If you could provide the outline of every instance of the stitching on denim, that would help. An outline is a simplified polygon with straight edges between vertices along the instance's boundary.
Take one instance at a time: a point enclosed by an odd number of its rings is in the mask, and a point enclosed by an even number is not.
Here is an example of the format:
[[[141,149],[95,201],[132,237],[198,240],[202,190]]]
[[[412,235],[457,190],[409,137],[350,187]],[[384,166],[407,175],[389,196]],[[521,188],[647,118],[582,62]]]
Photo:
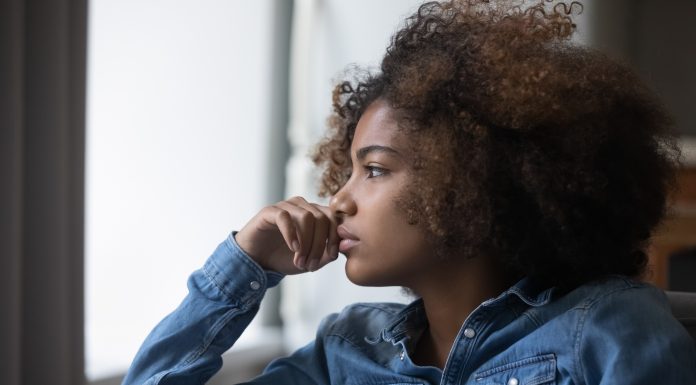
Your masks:
[[[552,380],[555,379],[555,373],[546,373],[548,374],[544,375],[537,376],[531,379],[527,382],[527,385],[539,385],[545,383],[547,383]]]
[[[222,292],[227,299],[233,299],[231,295],[224,286],[224,285],[219,282],[216,277],[219,271],[219,267],[210,259],[203,267],[203,271],[206,277],[213,283],[216,288]],[[209,271],[208,266],[209,262],[215,269],[215,273]]]
[[[584,308],[580,310],[584,311],[583,312],[579,319],[578,324],[576,331],[576,335],[575,340],[573,347],[575,359],[575,376],[579,384],[585,384],[585,380],[583,376],[580,375],[580,373],[584,373],[583,366],[580,354],[580,350],[582,342],[582,336],[587,315],[589,308]]]
[[[614,288],[610,291],[587,300],[582,307],[578,306],[577,308],[583,311],[583,313],[578,322],[578,329],[576,335],[576,340],[574,346],[574,352],[577,370],[576,371],[576,377],[580,380],[582,384],[585,384],[584,378],[580,376],[580,373],[584,373],[583,364],[581,358],[580,352],[582,341],[581,337],[584,331],[584,327],[589,313],[600,301],[605,300],[611,296],[621,292],[624,292],[631,289],[641,289],[649,286],[646,285],[638,284],[623,277],[618,277],[624,282],[625,286]]]
[[[492,375],[507,371],[509,370],[540,363],[555,362],[556,358],[554,354],[550,353],[552,354],[547,354],[524,358],[511,363],[506,364],[495,367],[475,374],[475,378],[480,379],[488,377]]]
[[[265,272],[260,268],[256,262],[253,262],[252,258],[242,250],[233,238],[231,234],[223,243],[230,252],[233,258],[240,261],[252,270],[253,270],[258,279],[261,281],[263,287],[267,287],[267,284]],[[245,257],[240,259],[236,254],[236,252],[242,253]]]
[[[213,259],[209,259],[205,264],[202,269],[205,275],[224,295],[229,300],[235,302],[245,302],[246,299],[239,301],[231,294],[226,285],[217,278],[218,276],[223,275],[220,267]],[[248,266],[252,267],[255,273],[256,277],[259,281],[262,287],[267,287],[267,283],[265,274],[259,274],[254,265],[242,258],[239,259]],[[211,266],[215,271],[209,271]],[[262,292],[260,289],[258,292]]]
[[[542,325],[541,321],[539,320],[530,313],[532,312],[526,311],[522,313],[522,315],[529,319],[538,327]]]
[[[583,303],[577,306],[577,308],[586,308],[588,309],[593,307],[600,301],[610,296],[620,292],[636,288],[642,288],[647,287],[642,285],[638,285],[631,281],[623,277],[615,277],[622,280],[625,285],[620,287],[614,287],[609,290],[611,291],[597,293],[596,295],[586,299]]]
[[[239,308],[235,307],[226,312],[218,321],[214,323],[210,331],[205,336],[201,345],[182,360],[182,362],[167,371],[160,373],[161,377],[157,381],[157,383],[170,374],[186,368],[190,366],[204,354],[209,348],[215,338],[222,329],[231,321],[233,317],[239,313],[241,313]]]
[[[184,364],[190,364],[202,356],[208,349],[215,338],[222,329],[232,318],[236,314],[240,313],[240,309],[236,307],[231,309],[223,315],[219,321],[214,324],[209,333],[207,333],[203,341],[198,350],[190,355],[189,359],[183,361]]]

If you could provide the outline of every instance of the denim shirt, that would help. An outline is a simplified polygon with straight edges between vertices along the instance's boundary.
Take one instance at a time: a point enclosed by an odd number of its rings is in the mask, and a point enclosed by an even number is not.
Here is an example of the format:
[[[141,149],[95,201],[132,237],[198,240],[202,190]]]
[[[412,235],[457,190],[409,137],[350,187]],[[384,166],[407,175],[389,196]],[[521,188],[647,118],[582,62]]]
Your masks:
[[[563,295],[557,295],[553,289],[539,290],[524,279],[497,297],[483,302],[464,322],[452,347],[444,369],[418,366],[410,359],[417,338],[427,324],[422,301],[418,299],[409,305],[382,303],[353,305],[322,320],[314,341],[287,357],[275,360],[251,384],[430,384],[505,385],[584,384],[679,385],[696,383],[696,349],[689,335],[672,315],[664,293],[652,286],[618,276],[585,285]],[[262,269],[239,248],[232,233],[215,251],[200,270],[195,271],[188,280],[189,293],[178,308],[159,323],[143,343],[132,364],[123,384],[203,384],[222,366],[221,355],[231,347],[256,314],[266,289],[279,283],[283,275]]]

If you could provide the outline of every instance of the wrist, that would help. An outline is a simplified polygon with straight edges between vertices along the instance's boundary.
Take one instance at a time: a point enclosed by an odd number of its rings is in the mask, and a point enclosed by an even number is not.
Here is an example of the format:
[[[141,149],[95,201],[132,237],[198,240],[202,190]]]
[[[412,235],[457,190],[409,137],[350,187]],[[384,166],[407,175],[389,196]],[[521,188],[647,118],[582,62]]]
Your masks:
[[[276,271],[268,265],[264,259],[259,257],[253,250],[252,243],[248,242],[242,231],[233,231],[232,236],[239,249],[254,262],[258,265],[264,270]]]

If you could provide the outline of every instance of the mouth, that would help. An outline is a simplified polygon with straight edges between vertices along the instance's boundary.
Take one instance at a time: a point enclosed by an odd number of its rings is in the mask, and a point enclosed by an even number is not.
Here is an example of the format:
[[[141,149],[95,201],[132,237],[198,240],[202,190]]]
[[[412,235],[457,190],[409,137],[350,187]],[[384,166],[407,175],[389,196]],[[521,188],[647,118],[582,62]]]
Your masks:
[[[359,238],[346,229],[343,225],[337,227],[337,232],[340,239],[341,239],[339,245],[339,251],[345,254],[348,251],[359,243]]]

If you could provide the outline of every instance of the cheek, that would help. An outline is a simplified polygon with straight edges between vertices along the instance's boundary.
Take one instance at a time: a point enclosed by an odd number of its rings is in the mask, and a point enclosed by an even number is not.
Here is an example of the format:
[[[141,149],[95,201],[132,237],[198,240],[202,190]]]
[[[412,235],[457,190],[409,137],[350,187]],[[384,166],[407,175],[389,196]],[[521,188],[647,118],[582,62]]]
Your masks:
[[[393,200],[394,210],[400,214],[405,222],[409,225],[418,225],[420,221],[419,220],[420,212],[419,208],[423,206],[423,199],[421,198],[409,188],[402,188]]]
[[[409,258],[407,256],[413,255],[417,256],[427,252],[429,248],[426,232],[422,230],[420,226],[409,223],[408,218],[403,209],[392,203],[390,209],[381,211],[373,223],[373,230],[374,237],[371,237],[372,245],[371,249],[380,255],[380,259],[389,260]]]

